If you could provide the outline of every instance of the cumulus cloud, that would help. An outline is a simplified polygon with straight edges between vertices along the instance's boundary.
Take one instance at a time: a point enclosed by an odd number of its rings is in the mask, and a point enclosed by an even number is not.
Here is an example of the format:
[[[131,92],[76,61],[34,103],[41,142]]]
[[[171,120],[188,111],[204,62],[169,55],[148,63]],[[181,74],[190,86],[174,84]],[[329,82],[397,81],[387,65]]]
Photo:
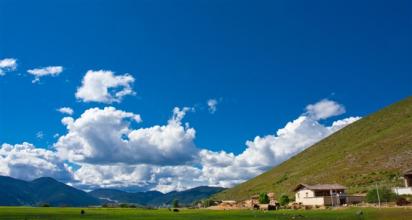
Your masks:
[[[218,101],[215,99],[209,99],[207,102],[209,112],[212,114],[214,114],[216,112],[217,108]]]
[[[127,95],[134,95],[135,93],[132,88],[132,84],[135,80],[133,76],[129,74],[116,75],[111,71],[100,70],[98,71],[89,70],[85,75],[82,81],[82,85],[78,88],[76,94],[75,93],[76,98],[81,100],[84,102],[97,102],[106,103],[121,102],[122,98]]]
[[[195,167],[186,165],[168,166],[160,166],[143,164],[135,165],[102,165],[98,166],[90,164],[86,164],[74,173],[74,177],[76,184],[85,188],[93,189],[98,187],[124,189],[132,191],[140,191],[155,190],[163,192],[169,192],[175,190],[183,190],[202,185],[207,185],[206,181],[200,179],[202,172],[200,169]]]
[[[140,164],[152,164],[167,165],[184,163],[192,160],[197,150],[193,141],[195,137],[195,130],[187,125],[182,125],[181,120],[190,108],[174,108],[172,117],[166,125],[158,125],[146,128],[133,129],[131,121],[140,122],[141,120],[140,115],[115,109],[114,107],[107,107],[103,109],[95,108],[86,110],[78,119],[66,116],[62,121],[66,126],[69,132],[65,135],[61,136],[55,146],[60,156],[73,162],[94,163],[106,164],[111,163]]]
[[[325,99],[313,104],[311,104],[307,106],[306,105],[307,115],[314,118],[315,120],[324,119],[334,116],[340,115],[346,112],[345,107],[337,102],[326,99]]]
[[[56,110],[63,114],[72,115],[74,112],[72,108],[68,107],[62,107]]]
[[[84,185],[95,186],[102,182],[105,187],[124,188],[136,187],[141,190],[158,190],[164,192],[175,190],[181,190],[202,185],[230,187],[260,174],[300,152],[336,131],[359,119],[359,117],[352,117],[336,121],[329,126],[321,124],[318,120],[338,115],[337,113],[319,114],[315,117],[311,108],[296,119],[288,123],[274,134],[263,136],[257,136],[252,140],[246,141],[246,149],[238,155],[223,151],[218,152],[197,148],[194,144],[195,130],[187,126],[183,127],[181,121],[190,108],[174,108],[172,116],[167,125],[136,129],[132,129],[128,125],[124,130],[128,130],[126,145],[140,150],[127,152],[131,155],[141,152],[145,159],[137,156],[123,156],[113,161],[104,161],[103,165],[98,166],[89,161],[80,168],[75,174],[76,179]],[[168,154],[174,152],[184,152],[197,156],[185,159],[185,155],[181,155],[177,158],[171,158]],[[163,147],[165,143],[174,143]],[[150,146],[150,150],[141,146]],[[311,105],[316,107],[319,103]],[[70,123],[75,122],[71,118]],[[189,138],[177,138],[185,136]],[[84,144],[83,140],[78,142]],[[182,151],[179,149],[187,149]]]
[[[62,178],[71,178],[68,182],[78,187],[89,189],[101,187],[116,188],[142,191],[149,190],[158,190],[164,192],[175,190],[182,190],[203,185],[230,187],[262,173],[286,160],[326,137],[361,118],[351,117],[335,121],[328,125],[324,125],[319,121],[344,113],[343,106],[335,102],[327,100],[323,100],[308,106],[306,111],[273,134],[258,136],[245,142],[245,150],[239,154],[223,151],[219,152],[197,147],[194,142],[196,131],[187,124],[181,123],[185,116],[193,108],[174,108],[171,116],[166,124],[142,128],[136,128],[141,120],[140,115],[130,112],[126,112],[112,107],[87,109],[79,118],[65,117],[61,120],[67,129],[67,133],[61,136],[54,145],[54,151],[39,149],[28,143],[12,146],[4,143],[0,151],[0,174],[11,175],[20,178],[28,179],[42,175],[55,176]],[[67,161],[76,165],[78,169],[72,171],[63,161]],[[325,110],[316,106],[326,105],[330,110]]]
[[[17,66],[17,60],[13,58],[5,58],[0,60],[0,76],[4,76],[8,71],[12,71],[16,70]]]
[[[0,150],[0,174],[10,176],[21,179],[28,180],[45,176],[51,176],[63,181],[72,180],[72,171],[69,166],[61,161],[53,151],[35,147],[35,146],[24,141],[22,144],[11,145],[6,143],[2,144]]]
[[[35,77],[33,81],[31,82],[34,83],[39,82],[41,77],[48,76],[57,76],[63,71],[63,67],[61,66],[50,66],[46,67],[32,69],[29,69],[27,72]]]
[[[344,113],[344,107],[335,102],[327,100],[323,100],[315,104],[307,106],[307,111],[296,119],[286,124],[285,127],[280,129],[274,134],[263,136],[257,136],[252,140],[246,141],[246,148],[241,154],[236,155],[222,151],[218,153],[207,150],[201,150],[200,155],[204,177],[209,179],[209,184],[227,187],[237,184],[262,173],[272,167],[277,165],[344,127],[360,119],[360,117],[351,117],[333,122],[329,127],[319,123],[319,120],[338,115]],[[322,106],[327,109],[320,108]]]

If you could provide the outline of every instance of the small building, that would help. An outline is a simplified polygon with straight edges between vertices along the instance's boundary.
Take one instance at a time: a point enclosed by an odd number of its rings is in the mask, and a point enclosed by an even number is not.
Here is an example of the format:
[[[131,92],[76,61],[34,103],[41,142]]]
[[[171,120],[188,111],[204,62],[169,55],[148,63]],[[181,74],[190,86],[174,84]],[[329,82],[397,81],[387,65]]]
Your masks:
[[[300,184],[294,188],[295,196],[295,202],[307,206],[338,206],[344,204],[352,204],[359,203],[363,201],[363,196],[349,196],[345,194],[346,187],[339,184],[322,184],[312,185],[304,184]]]
[[[393,188],[393,191],[398,195],[412,195],[412,169],[404,172],[403,175],[405,187],[397,187]]]

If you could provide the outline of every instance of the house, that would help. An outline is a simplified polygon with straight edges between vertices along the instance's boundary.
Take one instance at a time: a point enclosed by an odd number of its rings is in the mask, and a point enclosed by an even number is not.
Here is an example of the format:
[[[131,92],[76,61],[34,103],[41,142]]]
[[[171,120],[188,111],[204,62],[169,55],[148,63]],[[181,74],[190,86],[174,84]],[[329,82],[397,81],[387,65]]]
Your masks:
[[[412,168],[411,170],[405,171],[403,174],[404,181],[405,187],[397,187],[393,188],[393,191],[398,195],[412,195]]]
[[[363,198],[362,196],[349,196],[345,194],[346,187],[338,184],[322,184],[312,185],[304,184],[300,184],[294,188],[295,196],[295,202],[307,206],[338,206],[344,204],[353,204],[362,202]]]

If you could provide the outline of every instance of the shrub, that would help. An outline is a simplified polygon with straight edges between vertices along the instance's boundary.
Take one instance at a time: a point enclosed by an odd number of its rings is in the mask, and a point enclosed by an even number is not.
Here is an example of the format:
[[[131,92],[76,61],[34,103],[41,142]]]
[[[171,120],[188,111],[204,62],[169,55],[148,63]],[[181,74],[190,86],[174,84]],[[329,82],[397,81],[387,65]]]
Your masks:
[[[259,203],[262,204],[268,204],[270,201],[268,195],[265,193],[260,193],[259,196]]]
[[[396,197],[395,193],[393,193],[390,189],[383,187],[378,189],[379,193],[379,197],[381,202],[387,202],[394,201]],[[366,201],[369,203],[378,203],[378,193],[376,188],[369,190],[366,197]]]
[[[125,203],[123,203],[119,205],[121,206],[119,207],[124,208],[129,208],[129,205]]]
[[[287,205],[290,201],[289,197],[287,195],[283,195],[279,198],[279,202],[281,206],[283,206]]]

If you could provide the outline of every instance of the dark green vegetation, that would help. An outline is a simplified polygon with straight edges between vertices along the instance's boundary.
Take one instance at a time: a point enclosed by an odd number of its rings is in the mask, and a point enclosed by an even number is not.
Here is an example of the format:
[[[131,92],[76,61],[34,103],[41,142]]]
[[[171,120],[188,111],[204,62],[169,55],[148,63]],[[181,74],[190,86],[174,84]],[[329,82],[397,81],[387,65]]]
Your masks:
[[[395,201],[396,197],[397,197],[395,193],[393,193],[390,189],[383,187],[385,188],[380,188],[376,189],[376,188],[369,190],[366,197],[366,201],[369,203],[378,203],[379,201],[382,202],[388,202]],[[379,192],[379,196],[378,198],[378,194]]]
[[[262,204],[268,204],[270,201],[269,197],[268,197],[267,193],[260,193],[259,196],[259,203]]]
[[[290,201],[289,197],[287,196],[289,195],[284,195],[286,194],[282,195],[279,199],[279,202],[281,206],[283,206],[287,205]]]
[[[269,171],[257,177],[228,190],[222,192],[213,197],[217,199],[229,199],[242,200],[260,192],[275,192],[277,196],[285,193],[293,196],[293,187],[300,183],[314,184],[319,183],[339,183],[347,186],[350,193],[365,193],[377,183],[381,186],[390,187],[403,184],[399,178],[403,170],[412,169],[412,96],[387,107],[348,126],[293,157]]]
[[[92,191],[89,194],[97,198],[102,198],[109,199],[112,201],[116,201],[120,203],[132,203],[147,206],[160,206],[166,204],[171,205],[173,200],[178,200],[180,205],[190,205],[194,202],[208,197],[225,189],[224,188],[218,187],[212,187],[202,186],[183,191],[178,192],[174,191],[164,194],[160,192],[156,191],[140,192],[133,193],[125,192],[120,190],[106,189],[100,189]]]
[[[12,178],[10,177],[0,176],[0,205],[4,206],[33,205],[39,205],[44,206],[48,205],[55,206],[63,206],[67,205],[74,206],[83,206],[99,204],[100,202],[98,199],[93,197],[85,192],[66,185],[51,178],[43,177],[29,182]]]
[[[19,220],[23,219],[30,220],[32,219],[53,220],[57,219],[62,220],[75,220],[79,219],[86,220],[100,219],[109,220],[173,220],[177,219],[184,220],[240,220],[244,219],[281,220],[297,219],[316,220],[331,220],[335,219],[344,220],[354,220],[361,219],[366,220],[370,219],[377,220],[408,220],[412,213],[412,209],[398,209],[400,208],[389,209],[385,208],[381,209],[373,209],[375,208],[364,209],[352,208],[340,210],[286,210],[266,212],[246,210],[222,211],[200,210],[181,210],[178,212],[171,212],[166,209],[156,210],[128,209],[84,208],[43,208],[13,207],[2,207],[0,210],[0,219],[5,220]],[[84,214],[81,214],[81,210],[84,210]]]

